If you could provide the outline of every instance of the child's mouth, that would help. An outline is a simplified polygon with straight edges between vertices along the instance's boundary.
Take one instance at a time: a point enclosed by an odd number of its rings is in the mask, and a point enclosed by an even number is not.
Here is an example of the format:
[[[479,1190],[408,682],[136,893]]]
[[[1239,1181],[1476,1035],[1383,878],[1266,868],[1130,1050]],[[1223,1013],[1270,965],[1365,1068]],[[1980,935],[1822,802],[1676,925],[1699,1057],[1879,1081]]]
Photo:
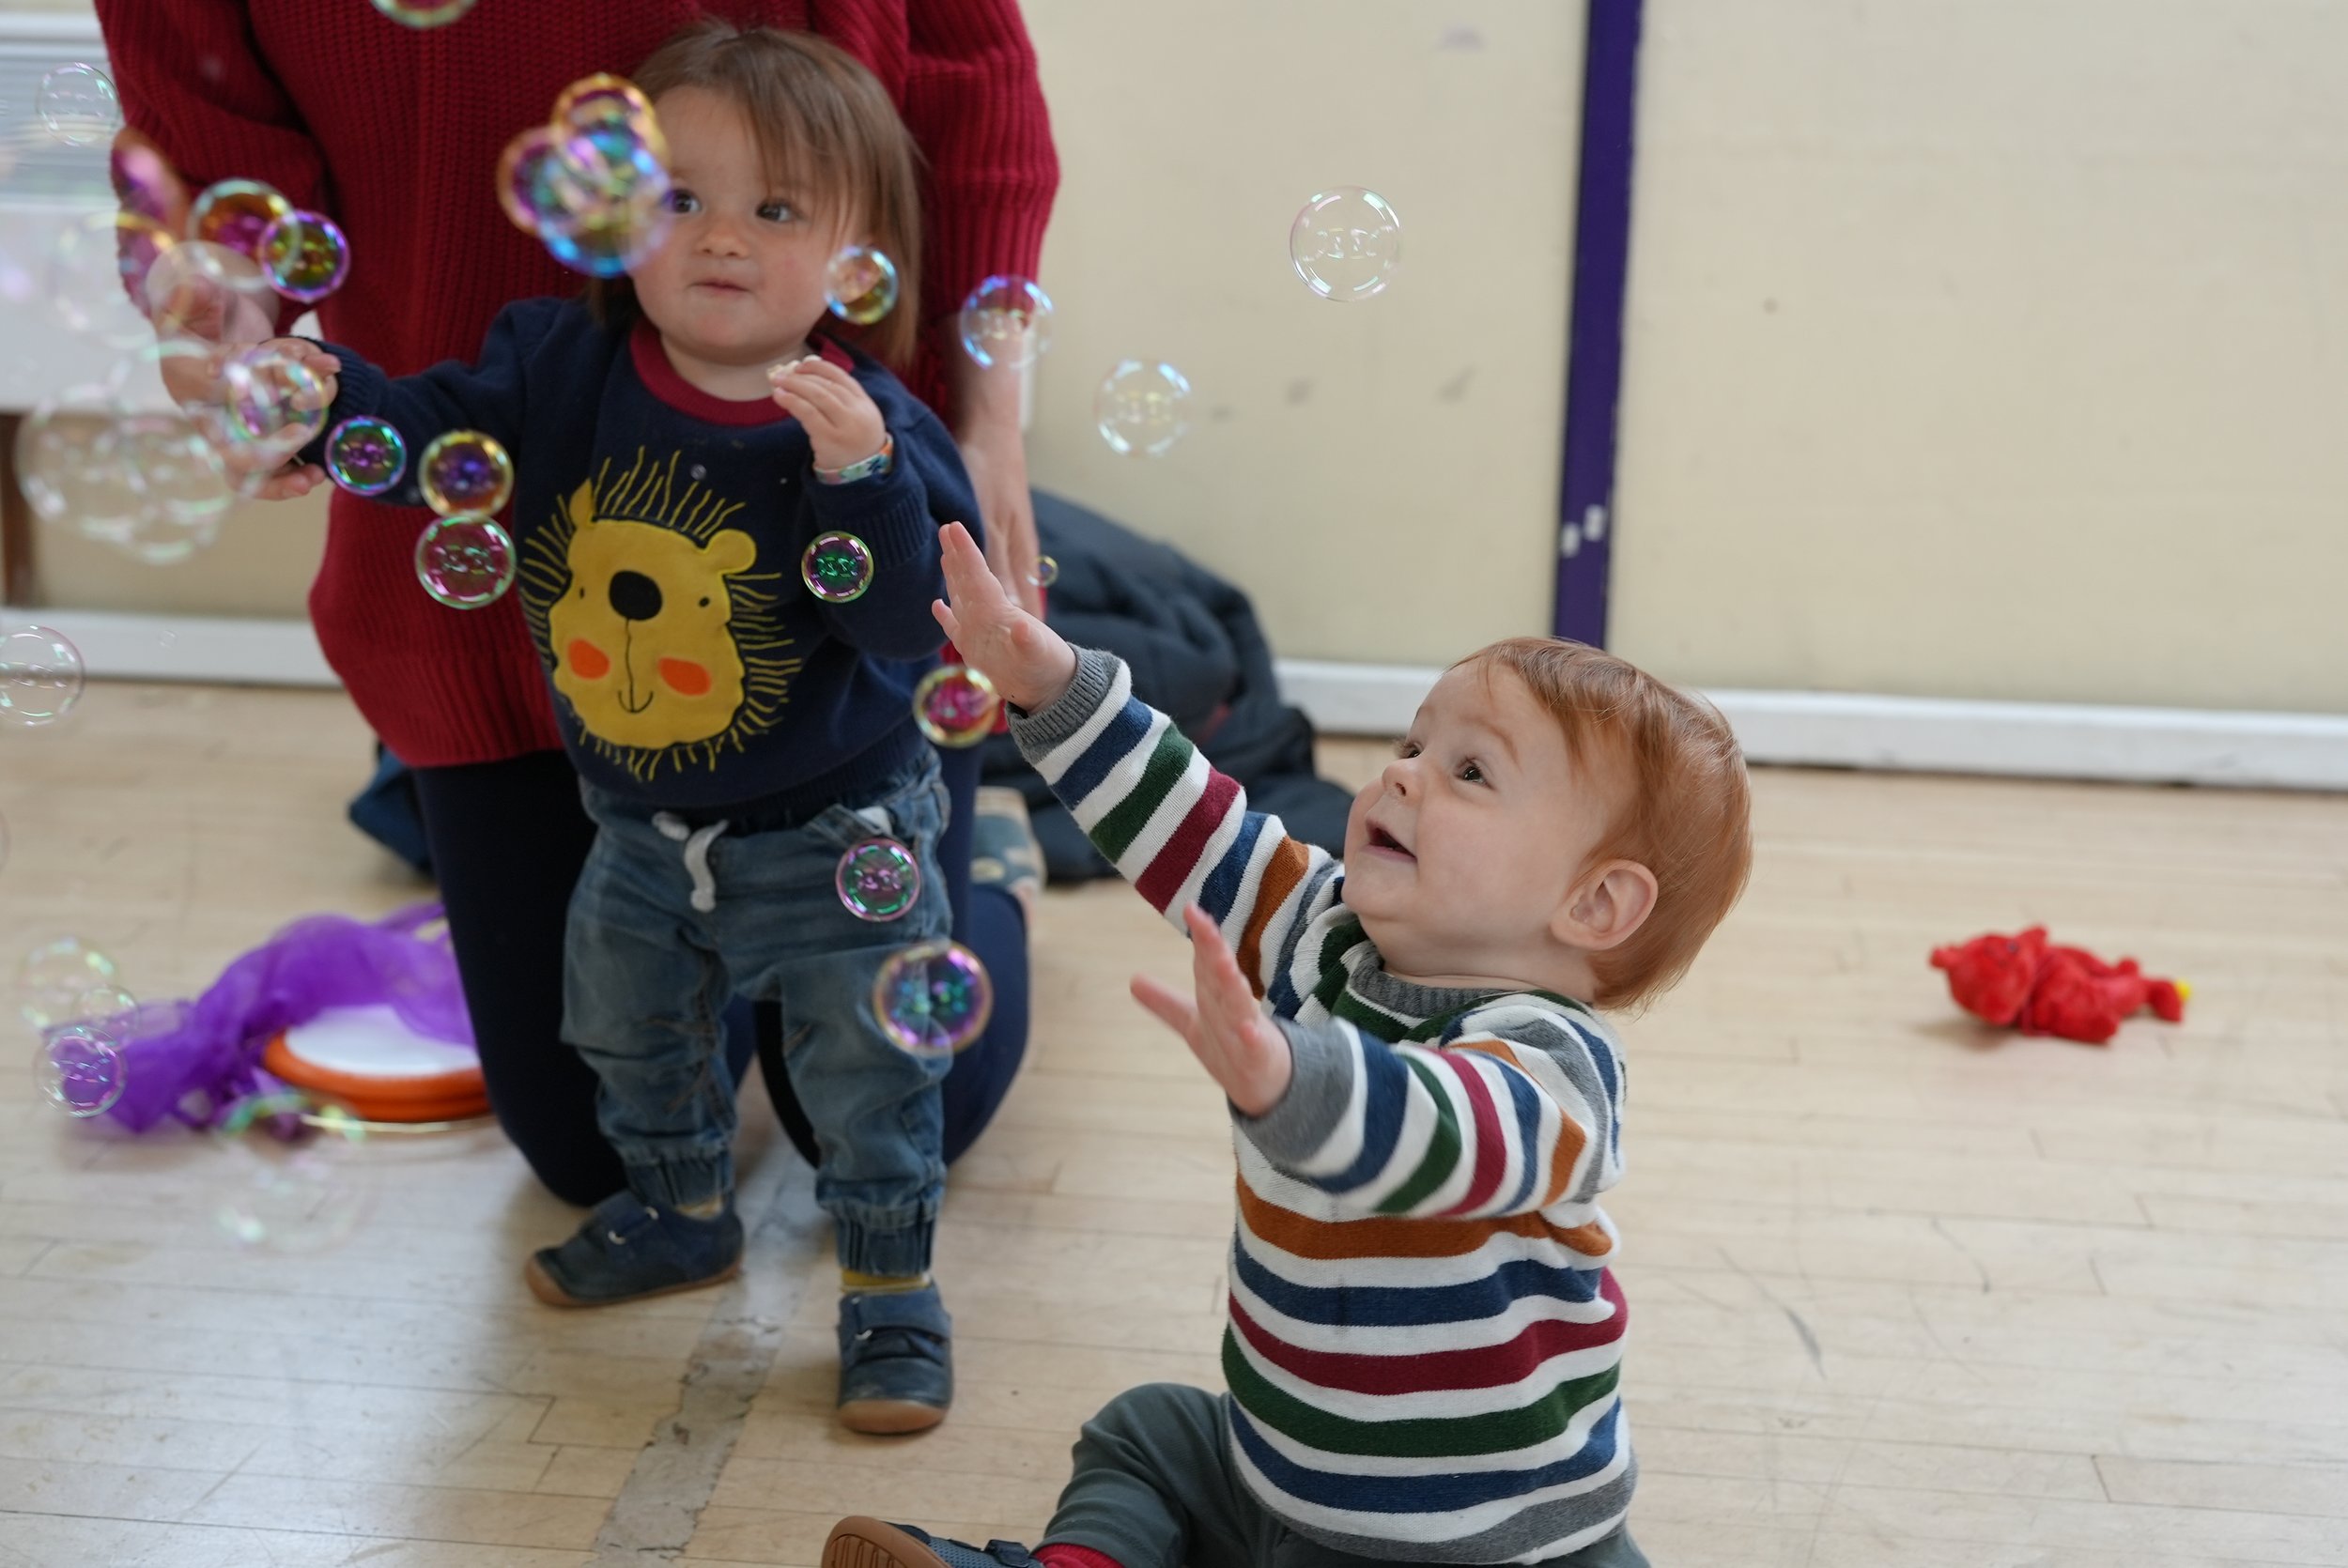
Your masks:
[[[1369,850],[1383,852],[1406,859],[1415,859],[1414,855],[1391,834],[1375,824],[1368,826],[1367,846]]]

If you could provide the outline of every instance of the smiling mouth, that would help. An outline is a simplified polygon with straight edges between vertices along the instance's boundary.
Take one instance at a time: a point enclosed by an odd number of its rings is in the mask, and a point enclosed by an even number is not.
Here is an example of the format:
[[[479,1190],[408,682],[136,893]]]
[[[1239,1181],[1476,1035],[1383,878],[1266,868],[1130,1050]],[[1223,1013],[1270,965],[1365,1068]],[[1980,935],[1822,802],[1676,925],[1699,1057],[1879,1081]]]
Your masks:
[[[1402,858],[1414,860],[1415,856],[1392,835],[1381,827],[1371,823],[1367,830],[1367,839],[1366,847],[1370,850],[1383,852]]]

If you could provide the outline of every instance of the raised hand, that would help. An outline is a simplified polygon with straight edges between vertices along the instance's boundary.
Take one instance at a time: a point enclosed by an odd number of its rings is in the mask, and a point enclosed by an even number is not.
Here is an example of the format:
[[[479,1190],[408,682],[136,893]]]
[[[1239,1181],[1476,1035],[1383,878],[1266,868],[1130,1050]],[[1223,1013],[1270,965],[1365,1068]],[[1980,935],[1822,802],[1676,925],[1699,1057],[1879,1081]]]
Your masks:
[[[1056,631],[1012,601],[965,527],[959,522],[947,524],[939,534],[949,597],[934,603],[934,614],[965,663],[987,676],[1008,702],[1031,713],[1051,705],[1073,683],[1077,662],[1074,651]]]
[[[773,367],[767,372],[774,401],[809,431],[816,467],[839,469],[874,455],[882,450],[887,432],[882,414],[867,392],[845,371],[812,354],[797,361]]]
[[[1293,1075],[1293,1056],[1286,1037],[1262,1012],[1214,922],[1195,904],[1184,913],[1185,927],[1192,941],[1195,1001],[1142,975],[1133,977],[1130,992],[1146,1008],[1182,1038],[1237,1110],[1252,1117],[1265,1115],[1284,1098]]]

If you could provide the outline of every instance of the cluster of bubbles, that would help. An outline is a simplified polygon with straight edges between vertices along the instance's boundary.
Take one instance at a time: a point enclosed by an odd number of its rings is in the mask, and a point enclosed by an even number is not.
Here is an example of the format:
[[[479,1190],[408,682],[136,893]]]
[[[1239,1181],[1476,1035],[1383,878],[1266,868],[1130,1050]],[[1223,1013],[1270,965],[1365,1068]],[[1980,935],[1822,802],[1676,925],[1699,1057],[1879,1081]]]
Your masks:
[[[19,963],[14,994],[20,1015],[39,1038],[32,1063],[36,1085],[50,1103],[79,1119],[101,1115],[120,1099],[129,1074],[121,1042],[139,1004],[118,985],[115,961],[75,937],[61,937],[30,950]]]
[[[666,142],[648,99],[625,78],[600,72],[570,85],[558,98],[548,121],[518,133],[504,148],[495,177],[500,204],[517,227],[540,240],[555,259],[572,269],[602,279],[621,276],[656,253],[672,227]]]
[[[882,1031],[899,1049],[919,1056],[951,1056],[978,1040],[991,1017],[994,1001],[992,982],[982,962],[968,948],[948,939],[933,939],[893,952],[877,975],[872,995],[873,1015]]]
[[[434,600],[452,608],[475,609],[495,602],[508,591],[517,571],[517,554],[509,534],[492,516],[510,499],[514,483],[514,464],[501,442],[483,432],[460,429],[444,433],[426,445],[417,463],[417,486],[438,517],[419,535],[414,566],[420,583]]]

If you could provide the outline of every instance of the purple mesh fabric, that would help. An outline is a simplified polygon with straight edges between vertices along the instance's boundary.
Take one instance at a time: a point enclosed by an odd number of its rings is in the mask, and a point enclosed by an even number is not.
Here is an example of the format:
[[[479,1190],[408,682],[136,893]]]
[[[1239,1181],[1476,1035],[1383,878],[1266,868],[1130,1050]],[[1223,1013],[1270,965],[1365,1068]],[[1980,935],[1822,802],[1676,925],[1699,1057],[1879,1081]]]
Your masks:
[[[257,1065],[271,1037],[329,1008],[389,1004],[410,1030],[429,1038],[471,1046],[473,1038],[446,930],[423,931],[441,916],[440,905],[425,903],[397,912],[374,925],[333,915],[305,918],[282,930],[266,944],[233,961],[214,985],[196,1000],[147,1004],[104,1026],[121,1042],[128,1074],[124,1093],[107,1114],[133,1131],[145,1131],[168,1116],[196,1128],[209,1128],[236,1100],[276,1084]]]

